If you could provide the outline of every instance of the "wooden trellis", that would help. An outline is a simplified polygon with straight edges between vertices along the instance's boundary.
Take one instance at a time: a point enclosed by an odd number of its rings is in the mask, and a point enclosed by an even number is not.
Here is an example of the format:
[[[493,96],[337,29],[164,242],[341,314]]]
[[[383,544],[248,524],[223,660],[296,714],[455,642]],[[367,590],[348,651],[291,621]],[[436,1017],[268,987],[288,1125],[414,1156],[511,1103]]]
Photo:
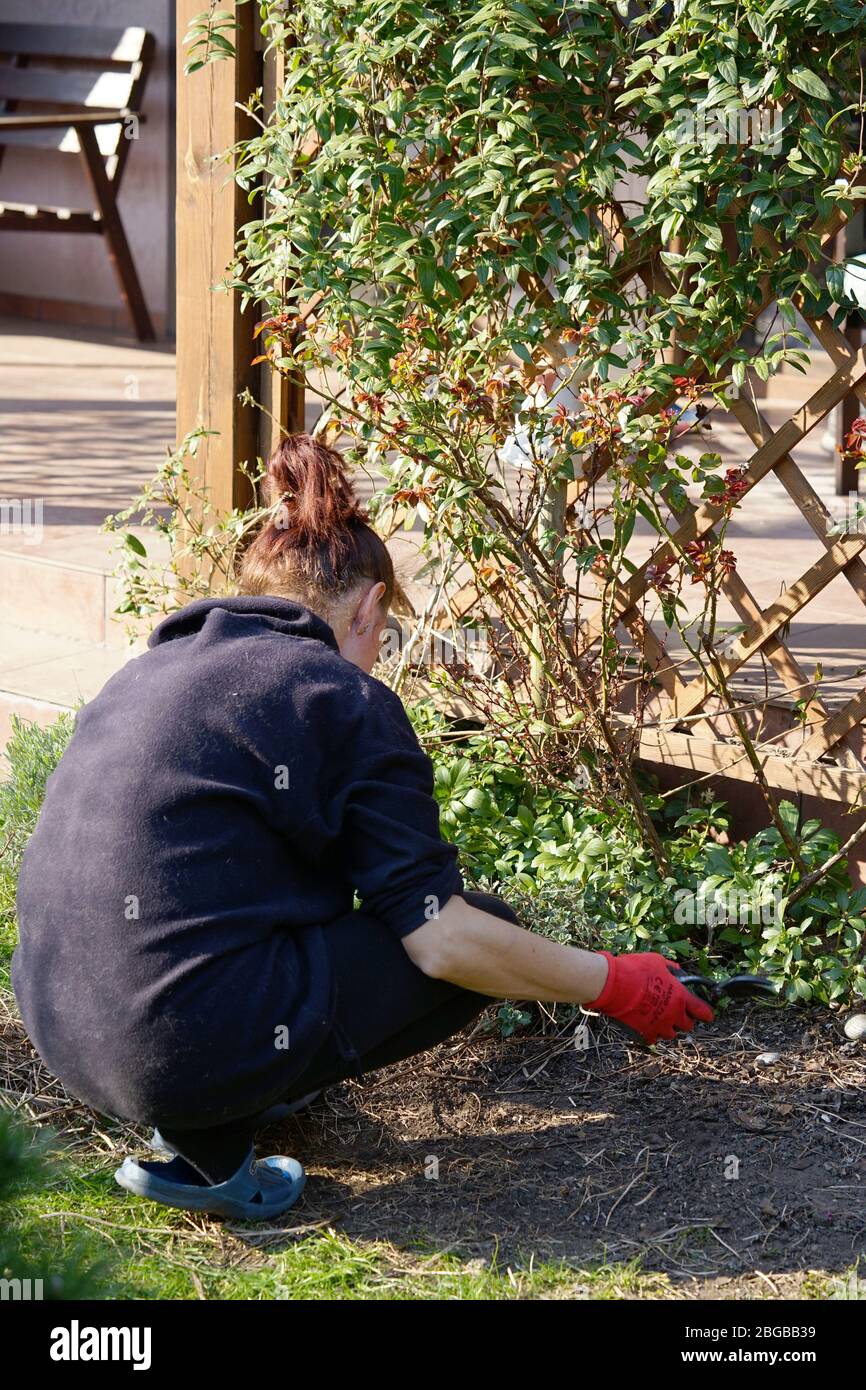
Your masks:
[[[824,554],[765,609],[736,570],[724,577],[720,586],[745,628],[734,643],[714,653],[714,663],[727,681],[758,655],[772,666],[785,692],[799,701],[809,701],[807,721],[797,751],[767,743],[757,749],[767,781],[775,787],[846,802],[866,799],[866,765],[848,737],[866,722],[866,685],[840,709],[832,713],[816,693],[817,688],[784,638],[783,631],[833,579],[842,574],[866,608],[866,534],[830,535],[834,520],[790,452],[852,393],[866,407],[866,349],[855,349],[827,315],[810,316],[795,297],[796,306],[835,368],[818,390],[775,431],[753,401],[744,396],[731,400],[731,413],[744,432],[751,451],[745,461],[745,494],[772,472],[824,547]],[[678,528],[614,593],[612,607],[590,618],[582,629],[582,650],[587,656],[611,623],[626,629],[654,672],[663,692],[645,707],[637,750],[644,759],[686,769],[752,781],[755,773],[739,739],[724,736],[725,716],[713,717],[713,702],[719,704],[717,686],[705,673],[686,680],[642,615],[642,606],[651,588],[647,571],[695,540],[715,541],[718,508],[689,504],[677,514]],[[648,248],[645,241],[629,241],[621,208],[613,202],[604,223],[619,252],[619,289],[638,276],[652,289],[672,292],[660,259],[660,247]],[[464,619],[480,601],[477,588],[471,581],[454,597],[452,615]],[[825,246],[845,224],[839,212],[811,229]],[[581,503],[601,475],[570,485],[568,503]],[[770,232],[758,228],[755,239],[770,251],[779,250]],[[769,291],[752,307],[751,323],[773,302]],[[866,654],[866,617],[864,613],[864,658]],[[630,721],[622,720],[627,735]]]
[[[866,685],[837,712],[831,713],[816,694],[816,689],[781,633],[835,577],[842,574],[866,607],[866,566],[860,556],[866,545],[866,534],[830,535],[834,520],[791,455],[791,451],[851,393],[866,405],[866,351],[853,349],[845,336],[827,316],[809,316],[801,301],[796,305],[835,369],[819,389],[774,432],[754,402],[742,396],[731,401],[731,411],[754,451],[747,459],[743,479],[747,493],[763,478],[773,472],[824,548],[824,554],[766,608],[762,608],[737,570],[723,578],[721,587],[745,628],[732,644],[714,654],[714,664],[726,681],[759,654],[773,667],[784,689],[798,700],[811,698],[804,735],[795,753],[765,747],[758,750],[768,782],[778,787],[850,802],[866,795],[866,766],[846,741],[866,717]],[[613,616],[637,636],[662,685],[665,695],[645,712],[652,726],[641,733],[639,749],[650,760],[752,780],[755,773],[738,740],[713,737],[710,720],[687,731],[682,721],[707,709],[718,689],[704,672],[686,681],[667,658],[658,638],[642,623],[638,608],[648,589],[648,561],[622,585],[614,600]],[[679,550],[693,540],[713,540],[719,511],[706,504],[681,511],[673,542]],[[658,287],[664,279],[657,252],[639,267],[638,274]],[[839,214],[814,228],[823,245],[835,237],[844,219]],[[602,636],[598,616],[586,625],[587,646]],[[655,565],[675,552],[669,541],[652,554]],[[770,233],[760,230],[756,236],[770,251],[778,249]],[[753,321],[771,301],[768,297],[754,306]],[[586,491],[585,483],[573,488],[575,499]],[[617,231],[624,245],[621,215]]]

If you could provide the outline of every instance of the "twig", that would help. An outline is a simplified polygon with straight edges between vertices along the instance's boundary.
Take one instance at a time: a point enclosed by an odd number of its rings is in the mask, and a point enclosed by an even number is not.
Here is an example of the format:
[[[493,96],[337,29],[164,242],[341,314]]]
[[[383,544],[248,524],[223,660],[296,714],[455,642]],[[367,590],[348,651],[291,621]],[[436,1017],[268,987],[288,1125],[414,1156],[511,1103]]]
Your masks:
[[[811,873],[807,874],[788,896],[787,905],[793,903],[806,893],[832,869],[840,860],[844,858],[866,833],[866,820],[864,820],[837,852]]]

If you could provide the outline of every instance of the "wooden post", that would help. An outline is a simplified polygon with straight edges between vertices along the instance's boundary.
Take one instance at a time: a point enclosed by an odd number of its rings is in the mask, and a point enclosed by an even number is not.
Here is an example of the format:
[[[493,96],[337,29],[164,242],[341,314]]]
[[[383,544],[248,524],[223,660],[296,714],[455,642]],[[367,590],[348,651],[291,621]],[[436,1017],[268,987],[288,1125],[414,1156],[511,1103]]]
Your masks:
[[[836,452],[835,485],[836,495],[843,497],[858,493],[860,475],[855,461],[844,457],[842,452]],[[855,419],[862,415],[863,409],[855,393],[849,393],[835,412],[837,423],[837,445],[840,450],[844,450],[845,442]],[[853,352],[858,351],[863,341],[862,322],[858,313],[849,316],[845,330],[845,336]]]
[[[258,398],[262,407],[259,419],[258,436],[259,454],[267,460],[287,433],[301,433],[305,427],[305,395],[303,383],[273,369],[266,363],[262,363],[260,369],[259,392]],[[282,52],[273,50],[263,55],[262,88],[265,111],[272,112],[276,105],[285,77],[285,64]]]
[[[543,550],[548,550],[551,533],[558,538],[565,536],[567,496],[567,484],[558,481],[549,483],[539,514],[537,529],[537,537]],[[534,650],[530,657],[530,687],[535,708],[541,713],[545,711],[549,696],[549,689],[542,656],[543,640],[543,629],[541,623],[533,623],[532,643]],[[555,601],[552,593],[550,601]]]
[[[837,421],[837,445],[840,451],[836,454],[835,489],[837,496],[848,496],[859,492],[859,473],[853,460],[846,460],[841,452],[854,420],[863,413],[863,408],[854,392],[848,394],[834,413]],[[866,247],[863,211],[859,210],[852,219],[838,234],[835,246],[836,258],[843,261],[848,258],[862,253]],[[854,353],[861,347],[863,340],[863,316],[855,310],[848,317],[844,335]]]
[[[233,255],[237,229],[254,215],[243,193],[233,181],[230,166],[213,158],[253,132],[254,124],[237,109],[261,83],[261,54],[255,50],[260,17],[254,4],[236,6],[235,58],[223,58],[186,77],[183,71],[187,51],[184,39],[192,19],[201,12],[201,0],[177,0],[176,286],[178,439],[199,425],[220,433],[204,442],[195,460],[200,482],[207,487],[212,505],[220,511],[250,504],[250,490],[237,465],[254,460],[258,452],[258,412],[237,399],[246,387],[255,395],[258,375],[250,364],[258,349],[252,338],[256,316],[253,306],[242,314],[238,295],[216,290]]]

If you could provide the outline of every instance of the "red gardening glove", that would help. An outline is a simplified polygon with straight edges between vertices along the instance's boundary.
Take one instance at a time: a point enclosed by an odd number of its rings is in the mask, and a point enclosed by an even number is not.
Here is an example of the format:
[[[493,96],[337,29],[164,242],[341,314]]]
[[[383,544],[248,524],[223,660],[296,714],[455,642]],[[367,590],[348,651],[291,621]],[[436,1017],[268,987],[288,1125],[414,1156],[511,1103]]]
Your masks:
[[[709,1005],[677,981],[677,965],[660,954],[651,952],[629,953],[616,956],[606,951],[602,951],[610,966],[605,987],[600,996],[586,1007],[614,1018],[642,1035],[648,1044],[653,1044],[660,1038],[674,1040],[678,1030],[690,1032],[696,1020],[711,1022],[715,1016]]]

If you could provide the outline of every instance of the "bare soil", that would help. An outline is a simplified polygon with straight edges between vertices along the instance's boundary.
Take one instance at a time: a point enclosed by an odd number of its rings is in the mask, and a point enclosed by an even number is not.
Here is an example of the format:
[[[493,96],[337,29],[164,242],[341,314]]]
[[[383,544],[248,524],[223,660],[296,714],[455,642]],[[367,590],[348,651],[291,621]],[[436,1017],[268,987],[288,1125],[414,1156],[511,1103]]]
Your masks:
[[[513,1262],[556,1258],[577,1264],[632,1260],[701,1297],[792,1297],[812,1271],[841,1275],[866,1254],[866,1046],[847,1042],[836,1014],[764,1005],[733,1006],[697,1037],[642,1052],[600,1019],[589,1051],[575,1050],[572,1028],[562,1035],[500,1040],[477,1034],[330,1092],[305,1113],[261,1134],[261,1152],[296,1152],[311,1173],[303,1206],[293,1213],[294,1232],[303,1221],[332,1225],[354,1237],[451,1250],[462,1258]],[[755,1060],[766,1051],[781,1054],[770,1066]]]

